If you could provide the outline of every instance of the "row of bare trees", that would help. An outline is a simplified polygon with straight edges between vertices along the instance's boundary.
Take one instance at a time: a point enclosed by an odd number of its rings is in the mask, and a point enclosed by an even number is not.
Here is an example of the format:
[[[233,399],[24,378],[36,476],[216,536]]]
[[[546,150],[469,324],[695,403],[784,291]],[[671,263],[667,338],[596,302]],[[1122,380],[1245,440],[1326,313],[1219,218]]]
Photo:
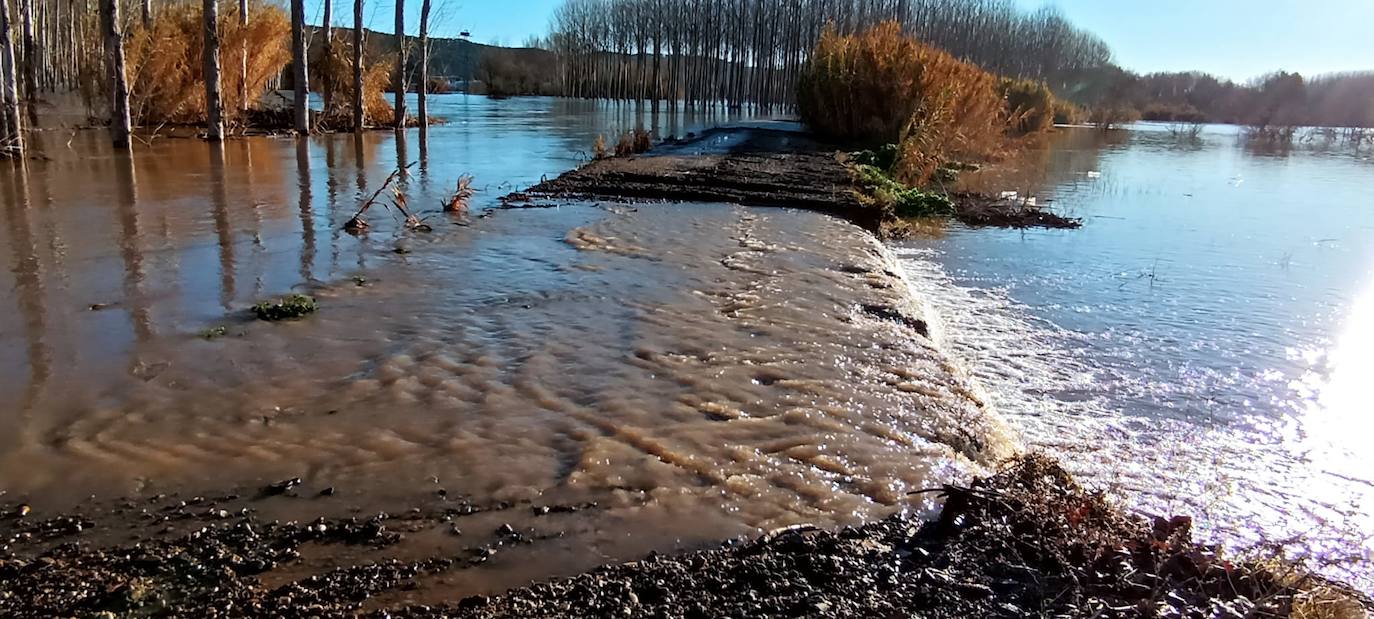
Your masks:
[[[150,29],[161,9],[190,6],[196,0],[0,0],[0,154],[22,155],[26,130],[36,126],[43,93],[80,92],[87,101],[99,98],[107,101],[112,140],[117,146],[128,147],[131,135],[130,90],[135,78],[126,62],[127,32],[132,28]],[[215,141],[224,138],[226,117],[224,106],[219,0],[200,0],[203,42],[200,52],[204,85],[205,135]],[[309,27],[306,22],[306,0],[289,0],[292,78],[294,86],[292,125],[297,132],[308,133],[312,126],[309,104]],[[353,127],[363,129],[364,0],[353,0]],[[407,59],[403,0],[394,2],[398,48],[394,126],[401,129],[407,122],[404,100]],[[423,0],[420,24],[420,84],[428,82],[428,34],[431,0]],[[250,93],[247,78],[230,81],[240,89],[234,93],[240,117],[261,93]],[[254,51],[246,45],[231,51],[231,69],[247,76]],[[333,0],[322,1],[326,59],[332,52]],[[238,26],[247,28],[250,11],[249,0],[237,0]],[[422,126],[428,122],[425,94],[421,88],[418,112]],[[323,83],[327,110],[336,83]]]
[[[756,104],[763,108],[792,105],[796,78],[823,30],[831,26],[844,35],[884,21],[898,21],[906,32],[998,74],[1039,80],[1063,86],[1084,72],[1111,63],[1111,51],[1101,39],[1074,26],[1054,8],[1025,12],[1009,0],[566,0],[555,12],[546,46],[557,55],[564,94],[579,97],[647,100],[676,99],[691,103]]]

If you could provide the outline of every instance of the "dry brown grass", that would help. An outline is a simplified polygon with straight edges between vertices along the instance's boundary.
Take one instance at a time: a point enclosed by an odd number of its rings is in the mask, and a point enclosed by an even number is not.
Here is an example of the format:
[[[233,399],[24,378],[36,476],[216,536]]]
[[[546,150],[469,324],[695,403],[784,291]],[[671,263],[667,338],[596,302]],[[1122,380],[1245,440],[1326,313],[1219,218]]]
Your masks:
[[[1287,598],[1290,619],[1369,619],[1374,609],[1367,607],[1368,598],[1363,598],[1351,588],[1317,575],[1303,563],[1281,557],[1281,549],[1270,549],[1267,555],[1249,562],[1252,568],[1272,578],[1279,587],[1271,596]]]
[[[200,5],[173,5],[160,8],[150,26],[134,25],[126,39],[127,70],[129,79],[131,116],[135,124],[146,125],[164,123],[199,123],[205,120],[205,86],[202,57],[203,39]],[[290,59],[290,23],[283,10],[273,5],[255,3],[250,6],[247,25],[240,25],[237,7],[227,7],[220,15],[222,101],[227,117],[235,120],[243,106],[241,84],[246,80],[250,105],[256,105],[272,78],[279,75]],[[249,49],[246,77],[240,70],[239,51]]]
[[[872,146],[896,142],[902,153],[895,170],[898,179],[909,184],[924,184],[942,163],[951,160],[987,159],[1003,147],[1007,114],[996,76],[902,33],[898,23],[888,21],[856,35],[842,36],[830,27],[822,36],[799,81],[798,106],[804,122],[826,137]]]
[[[453,213],[466,213],[471,199],[475,192],[472,186],[474,178],[469,175],[461,175],[456,183],[454,192],[443,205],[443,211]]]
[[[615,156],[626,156],[646,152],[652,147],[652,139],[651,135],[648,131],[641,129],[636,129],[631,131],[627,131],[621,134],[615,146]]]
[[[999,88],[1006,101],[1008,116],[1008,129],[1013,135],[1022,136],[1037,134],[1047,131],[1053,127],[1056,107],[1056,99],[1044,83],[1032,80],[1003,78],[999,83]]]

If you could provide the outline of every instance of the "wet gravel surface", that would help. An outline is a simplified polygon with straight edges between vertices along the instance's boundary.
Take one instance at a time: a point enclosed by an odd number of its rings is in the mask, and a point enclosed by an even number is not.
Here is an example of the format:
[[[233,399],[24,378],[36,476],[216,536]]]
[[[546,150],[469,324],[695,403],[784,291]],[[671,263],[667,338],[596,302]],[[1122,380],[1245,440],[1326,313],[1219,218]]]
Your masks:
[[[802,526],[778,530],[753,541],[674,556],[651,555],[640,561],[600,568],[575,577],[522,587],[496,596],[473,596],[432,605],[368,603],[382,593],[412,589],[427,576],[476,569],[511,546],[537,544],[541,539],[502,525],[492,541],[442,556],[403,560],[375,556],[417,527],[451,521],[486,508],[460,503],[445,511],[299,522],[262,522],[251,513],[229,514],[213,500],[177,501],[147,511],[153,524],[182,523],[189,532],[150,536],[132,543],[99,548],[81,539],[88,523],[75,515],[34,520],[13,505],[4,524],[5,553],[0,561],[0,617],[375,617],[380,618],[495,617],[1295,617],[1307,590],[1323,581],[1287,579],[1272,570],[1226,559],[1217,549],[1193,543],[1188,517],[1148,519],[1119,512],[1101,496],[1083,490],[1053,461],[1031,456],[967,487],[944,486],[945,507],[939,519],[929,523],[896,516],[860,527],[830,532]],[[299,561],[306,545],[344,545],[357,549],[358,562],[270,586],[264,574]],[[531,507],[546,513],[593,508],[588,505]]]

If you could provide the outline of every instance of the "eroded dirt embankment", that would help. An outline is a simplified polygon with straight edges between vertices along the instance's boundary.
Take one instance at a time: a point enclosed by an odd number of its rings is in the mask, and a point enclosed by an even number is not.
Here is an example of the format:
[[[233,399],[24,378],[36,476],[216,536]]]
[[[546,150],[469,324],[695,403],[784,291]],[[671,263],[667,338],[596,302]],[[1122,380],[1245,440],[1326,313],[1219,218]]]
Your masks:
[[[792,207],[823,212],[841,217],[875,233],[891,229],[883,225],[896,219],[893,213],[859,197],[866,191],[856,180],[844,153],[836,146],[819,142],[807,134],[793,131],[751,128],[714,129],[691,139],[666,143],[642,155],[604,158],[507,197],[507,205],[520,205],[536,199],[603,198],[684,201],[716,201],[758,206]],[[970,226],[1070,228],[1079,226],[1078,221],[1023,203],[973,192],[957,192],[950,195],[956,219]]]

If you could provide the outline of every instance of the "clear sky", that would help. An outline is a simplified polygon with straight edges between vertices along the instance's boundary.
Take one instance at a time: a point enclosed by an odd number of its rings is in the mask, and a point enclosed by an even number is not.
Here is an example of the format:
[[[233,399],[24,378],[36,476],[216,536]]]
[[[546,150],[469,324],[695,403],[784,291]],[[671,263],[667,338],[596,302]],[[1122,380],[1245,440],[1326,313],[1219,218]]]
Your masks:
[[[1072,22],[1102,37],[1112,49],[1119,65],[1140,72],[1196,69],[1243,81],[1279,69],[1310,75],[1335,71],[1374,70],[1374,0],[1054,0],[1016,0],[1028,9],[1047,4],[1057,5]]]
[[[1346,70],[1374,70],[1374,0],[1015,0],[1030,10],[1049,3],[1059,7],[1074,23],[1101,36],[1111,46],[1120,65],[1136,71],[1201,70],[1243,81],[1280,68],[1308,75]],[[433,0],[436,19],[434,36],[453,36],[463,29],[471,31],[473,41],[517,45],[531,35],[544,35],[558,0]],[[367,5],[369,27],[388,32],[393,29],[392,0],[371,0]],[[351,22],[351,1],[335,0],[336,23]],[[408,0],[409,32],[414,33],[418,18],[419,0]],[[318,4],[310,12],[317,23]]]

